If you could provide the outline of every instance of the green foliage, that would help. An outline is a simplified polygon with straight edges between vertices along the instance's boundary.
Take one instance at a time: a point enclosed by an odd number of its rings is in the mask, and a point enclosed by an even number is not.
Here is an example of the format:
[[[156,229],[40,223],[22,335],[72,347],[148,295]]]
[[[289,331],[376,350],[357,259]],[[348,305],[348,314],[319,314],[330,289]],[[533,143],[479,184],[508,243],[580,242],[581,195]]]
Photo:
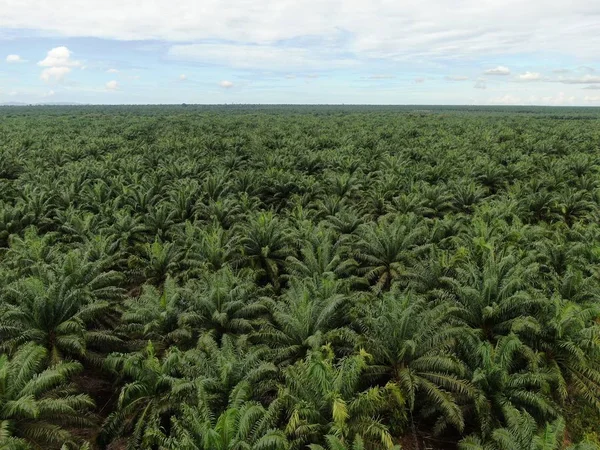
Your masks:
[[[600,415],[600,176],[598,112],[592,109],[494,108],[322,107],[203,107],[148,107],[0,108],[0,448],[83,448],[279,450],[324,449],[378,450],[441,443],[466,449],[557,449],[598,446]]]

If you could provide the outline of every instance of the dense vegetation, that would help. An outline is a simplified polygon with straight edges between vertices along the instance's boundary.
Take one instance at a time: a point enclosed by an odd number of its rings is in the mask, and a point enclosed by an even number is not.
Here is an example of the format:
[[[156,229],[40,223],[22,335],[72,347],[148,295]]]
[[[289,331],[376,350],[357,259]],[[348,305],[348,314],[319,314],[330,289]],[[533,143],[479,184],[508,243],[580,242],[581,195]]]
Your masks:
[[[184,107],[5,108],[0,111],[0,449],[104,448],[218,450],[348,449],[437,448],[524,450],[600,448],[600,111],[555,109],[479,110],[364,108],[204,108]]]

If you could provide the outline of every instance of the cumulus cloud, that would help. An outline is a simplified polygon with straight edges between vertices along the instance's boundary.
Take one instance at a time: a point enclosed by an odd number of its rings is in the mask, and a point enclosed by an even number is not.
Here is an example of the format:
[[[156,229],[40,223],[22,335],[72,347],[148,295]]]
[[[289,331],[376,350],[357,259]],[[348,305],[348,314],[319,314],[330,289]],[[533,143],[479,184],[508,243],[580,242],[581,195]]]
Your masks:
[[[232,88],[234,85],[231,81],[225,80],[223,80],[219,82],[219,86],[226,89]]]
[[[477,89],[486,89],[487,87],[487,86],[484,80],[477,80],[473,87]]]
[[[497,66],[497,67],[485,70],[484,73],[486,75],[498,75],[503,76],[510,75],[510,70],[508,67],[502,66]]]
[[[59,46],[61,47],[56,47],[47,52],[46,58],[38,62],[38,65],[44,67],[74,67],[81,66],[80,61],[72,60],[71,57],[72,52],[68,48],[64,46]]]
[[[118,82],[115,80],[111,80],[105,84],[106,89],[110,91],[113,91],[118,90],[119,86]]]
[[[44,94],[43,93],[43,97],[47,98],[50,97],[54,96],[55,95],[55,91],[54,90],[50,90]]]
[[[41,73],[40,77],[43,81],[48,82],[62,82],[67,74],[71,72],[71,67],[50,67],[45,69]]]
[[[119,72],[119,70],[115,68],[111,68],[106,71],[108,73],[115,74]]]
[[[179,80],[182,81],[186,81],[187,79],[187,75],[185,74],[180,74],[179,76]]]
[[[522,81],[539,81],[541,78],[541,74],[536,72],[530,72],[528,71],[518,76],[518,79]]]
[[[596,103],[600,102],[600,96],[585,96],[584,99],[585,102],[590,103]]]
[[[469,76],[453,75],[451,76],[445,76],[445,80],[450,81],[464,81],[469,80]]]
[[[41,73],[40,78],[47,82],[62,82],[67,74],[71,72],[71,68],[81,66],[81,62],[71,59],[72,52],[65,46],[59,46],[61,47],[56,47],[47,52],[46,58],[38,62],[38,66],[45,67]]]
[[[11,54],[6,57],[6,62],[9,63],[19,63],[26,62],[20,56],[20,55],[15,54]]]

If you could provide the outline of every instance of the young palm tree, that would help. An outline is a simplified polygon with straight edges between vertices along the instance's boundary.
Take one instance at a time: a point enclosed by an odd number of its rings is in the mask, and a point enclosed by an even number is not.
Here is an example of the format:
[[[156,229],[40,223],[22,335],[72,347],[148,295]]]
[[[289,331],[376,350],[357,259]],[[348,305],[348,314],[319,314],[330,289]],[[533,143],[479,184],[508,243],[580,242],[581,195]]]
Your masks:
[[[93,421],[89,410],[95,406],[92,399],[84,394],[77,394],[70,382],[73,376],[82,371],[82,366],[76,362],[62,362],[48,367],[48,350],[33,343],[24,344],[10,359],[6,354],[0,356],[0,449],[18,449],[51,448],[63,444],[73,446],[76,440],[67,429],[74,427],[92,427]]]

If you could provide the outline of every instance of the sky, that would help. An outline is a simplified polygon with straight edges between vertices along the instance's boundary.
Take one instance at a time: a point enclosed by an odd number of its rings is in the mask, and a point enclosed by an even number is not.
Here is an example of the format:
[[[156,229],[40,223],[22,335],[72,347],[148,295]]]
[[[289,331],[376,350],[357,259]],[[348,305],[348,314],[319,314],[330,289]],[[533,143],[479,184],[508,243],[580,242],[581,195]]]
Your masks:
[[[238,103],[335,104],[499,104],[600,106],[600,0],[163,0],[0,0],[0,103],[17,102],[31,103],[64,102],[108,104],[191,103],[207,104]]]

